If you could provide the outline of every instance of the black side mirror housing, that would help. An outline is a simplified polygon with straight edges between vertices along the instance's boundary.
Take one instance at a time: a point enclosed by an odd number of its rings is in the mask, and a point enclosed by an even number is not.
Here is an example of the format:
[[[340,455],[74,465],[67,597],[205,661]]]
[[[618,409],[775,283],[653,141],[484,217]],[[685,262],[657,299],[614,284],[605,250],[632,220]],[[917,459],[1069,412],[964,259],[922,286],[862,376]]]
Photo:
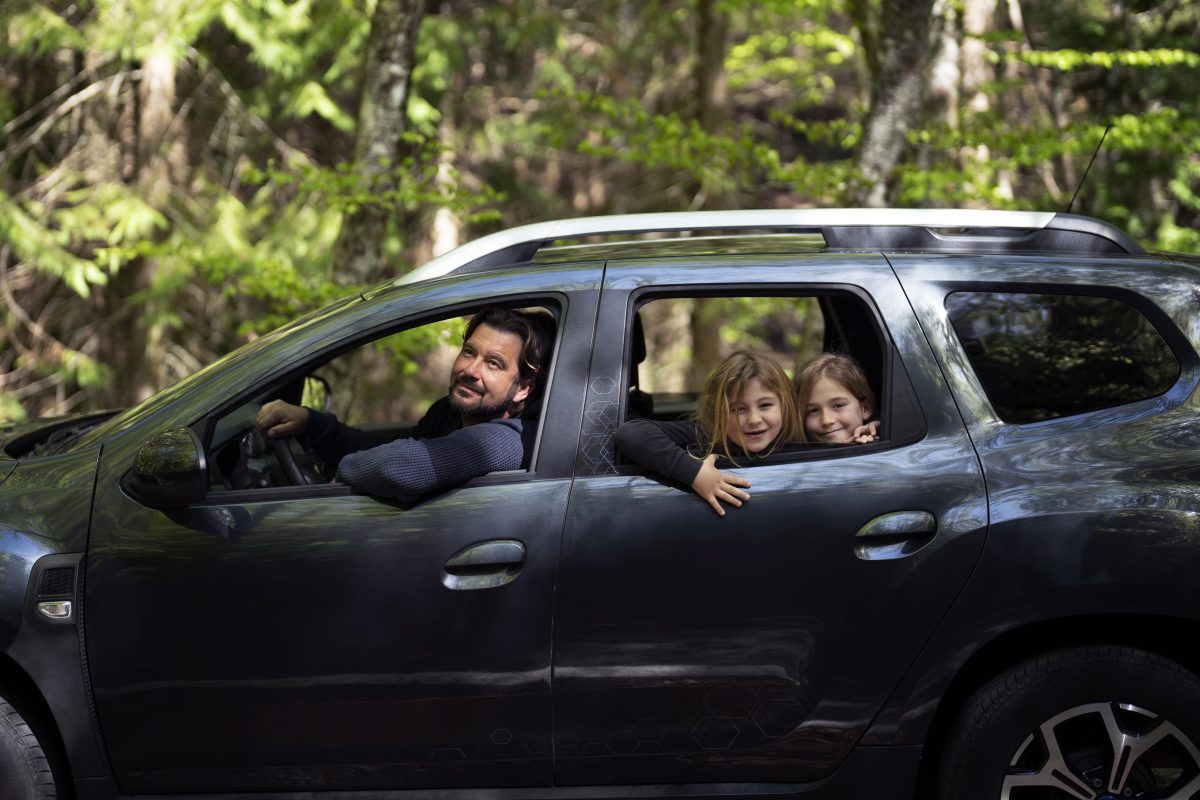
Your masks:
[[[206,496],[209,482],[205,455],[198,437],[190,428],[174,428],[165,430],[146,441],[138,450],[134,465],[126,479],[126,487],[132,495],[155,507],[185,506],[201,501]]]

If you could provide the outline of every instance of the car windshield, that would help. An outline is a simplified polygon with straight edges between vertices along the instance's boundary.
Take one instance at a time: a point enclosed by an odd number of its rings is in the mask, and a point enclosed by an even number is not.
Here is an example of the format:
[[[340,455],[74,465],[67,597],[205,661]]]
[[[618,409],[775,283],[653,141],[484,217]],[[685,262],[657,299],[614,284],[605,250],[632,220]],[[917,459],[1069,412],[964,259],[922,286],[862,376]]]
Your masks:
[[[241,361],[263,347],[325,316],[362,299],[360,295],[352,295],[296,319],[248,343],[115,416],[105,422],[90,429],[61,449],[66,450],[82,449],[99,443],[115,434],[127,429],[159,406],[170,401],[184,393],[212,372]]]

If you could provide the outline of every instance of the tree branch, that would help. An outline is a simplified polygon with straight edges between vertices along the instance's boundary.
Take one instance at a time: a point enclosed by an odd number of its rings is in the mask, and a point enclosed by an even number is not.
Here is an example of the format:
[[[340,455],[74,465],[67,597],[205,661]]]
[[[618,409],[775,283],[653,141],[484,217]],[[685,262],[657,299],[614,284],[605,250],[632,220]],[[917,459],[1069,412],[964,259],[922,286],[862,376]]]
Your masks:
[[[89,85],[64,101],[26,136],[18,139],[0,152],[0,168],[4,167],[10,160],[18,157],[39,144],[58,123],[61,119],[91,100],[115,82],[127,77],[137,77],[138,71],[127,72],[122,71]]]

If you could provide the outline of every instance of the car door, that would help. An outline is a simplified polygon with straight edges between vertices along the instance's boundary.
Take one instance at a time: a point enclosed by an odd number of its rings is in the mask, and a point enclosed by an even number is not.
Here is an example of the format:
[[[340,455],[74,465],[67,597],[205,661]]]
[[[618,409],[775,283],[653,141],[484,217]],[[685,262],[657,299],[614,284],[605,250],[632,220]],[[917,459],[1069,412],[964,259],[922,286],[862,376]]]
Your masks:
[[[673,264],[611,263],[607,267],[598,328],[611,334],[596,341],[576,483],[568,505],[554,637],[557,780],[563,784],[742,782],[805,782],[828,776],[842,761],[934,629],[976,562],[986,531],[987,512],[979,465],[936,363],[890,267],[878,256],[822,256],[810,261],[747,256]],[[736,470],[752,482],[750,502],[720,518],[698,496],[618,460],[611,437],[624,412],[631,343],[614,333],[633,330],[631,315],[641,300],[665,292],[734,296],[776,292],[850,299],[878,329],[885,387],[881,403],[922,422],[914,436],[885,431],[882,443],[819,449]]]
[[[552,777],[550,638],[554,581],[581,412],[582,390],[597,304],[599,267],[542,271],[537,281],[515,276],[449,279],[427,290],[403,291],[397,300],[369,300],[257,355],[252,365],[229,369],[194,389],[183,404],[106,445],[99,477],[87,566],[85,620],[87,655],[97,714],[118,783],[127,793],[548,785]],[[187,508],[153,509],[132,498],[119,486],[140,441],[166,426],[203,423],[232,396],[304,362],[312,353],[383,322],[467,312],[484,303],[542,303],[558,310],[557,340],[532,470],[489,475],[411,505],[388,502],[334,484],[211,493],[206,501]]]

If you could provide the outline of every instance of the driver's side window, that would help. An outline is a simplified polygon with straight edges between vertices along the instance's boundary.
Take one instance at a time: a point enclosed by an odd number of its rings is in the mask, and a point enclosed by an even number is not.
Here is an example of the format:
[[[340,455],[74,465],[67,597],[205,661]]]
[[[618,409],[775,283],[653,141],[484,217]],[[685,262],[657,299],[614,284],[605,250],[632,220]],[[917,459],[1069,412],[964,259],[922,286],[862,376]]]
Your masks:
[[[449,368],[462,344],[462,335],[471,316],[465,315],[429,323],[394,333],[337,356],[311,372],[304,384],[300,404],[332,413],[344,423],[358,427],[402,432],[414,426],[432,403],[446,394],[449,381]]]
[[[231,410],[214,424],[206,450],[212,491],[262,489],[306,483],[325,483],[334,476],[299,436],[282,443],[265,437],[254,420],[263,404],[276,400],[332,414],[341,422],[388,440],[411,435],[419,421],[436,401],[447,396],[451,366],[463,345],[463,335],[475,309],[469,313],[425,323],[388,334],[341,353],[311,368],[304,376],[268,390]],[[535,311],[551,321],[555,315],[550,308],[532,307],[522,310]]]

